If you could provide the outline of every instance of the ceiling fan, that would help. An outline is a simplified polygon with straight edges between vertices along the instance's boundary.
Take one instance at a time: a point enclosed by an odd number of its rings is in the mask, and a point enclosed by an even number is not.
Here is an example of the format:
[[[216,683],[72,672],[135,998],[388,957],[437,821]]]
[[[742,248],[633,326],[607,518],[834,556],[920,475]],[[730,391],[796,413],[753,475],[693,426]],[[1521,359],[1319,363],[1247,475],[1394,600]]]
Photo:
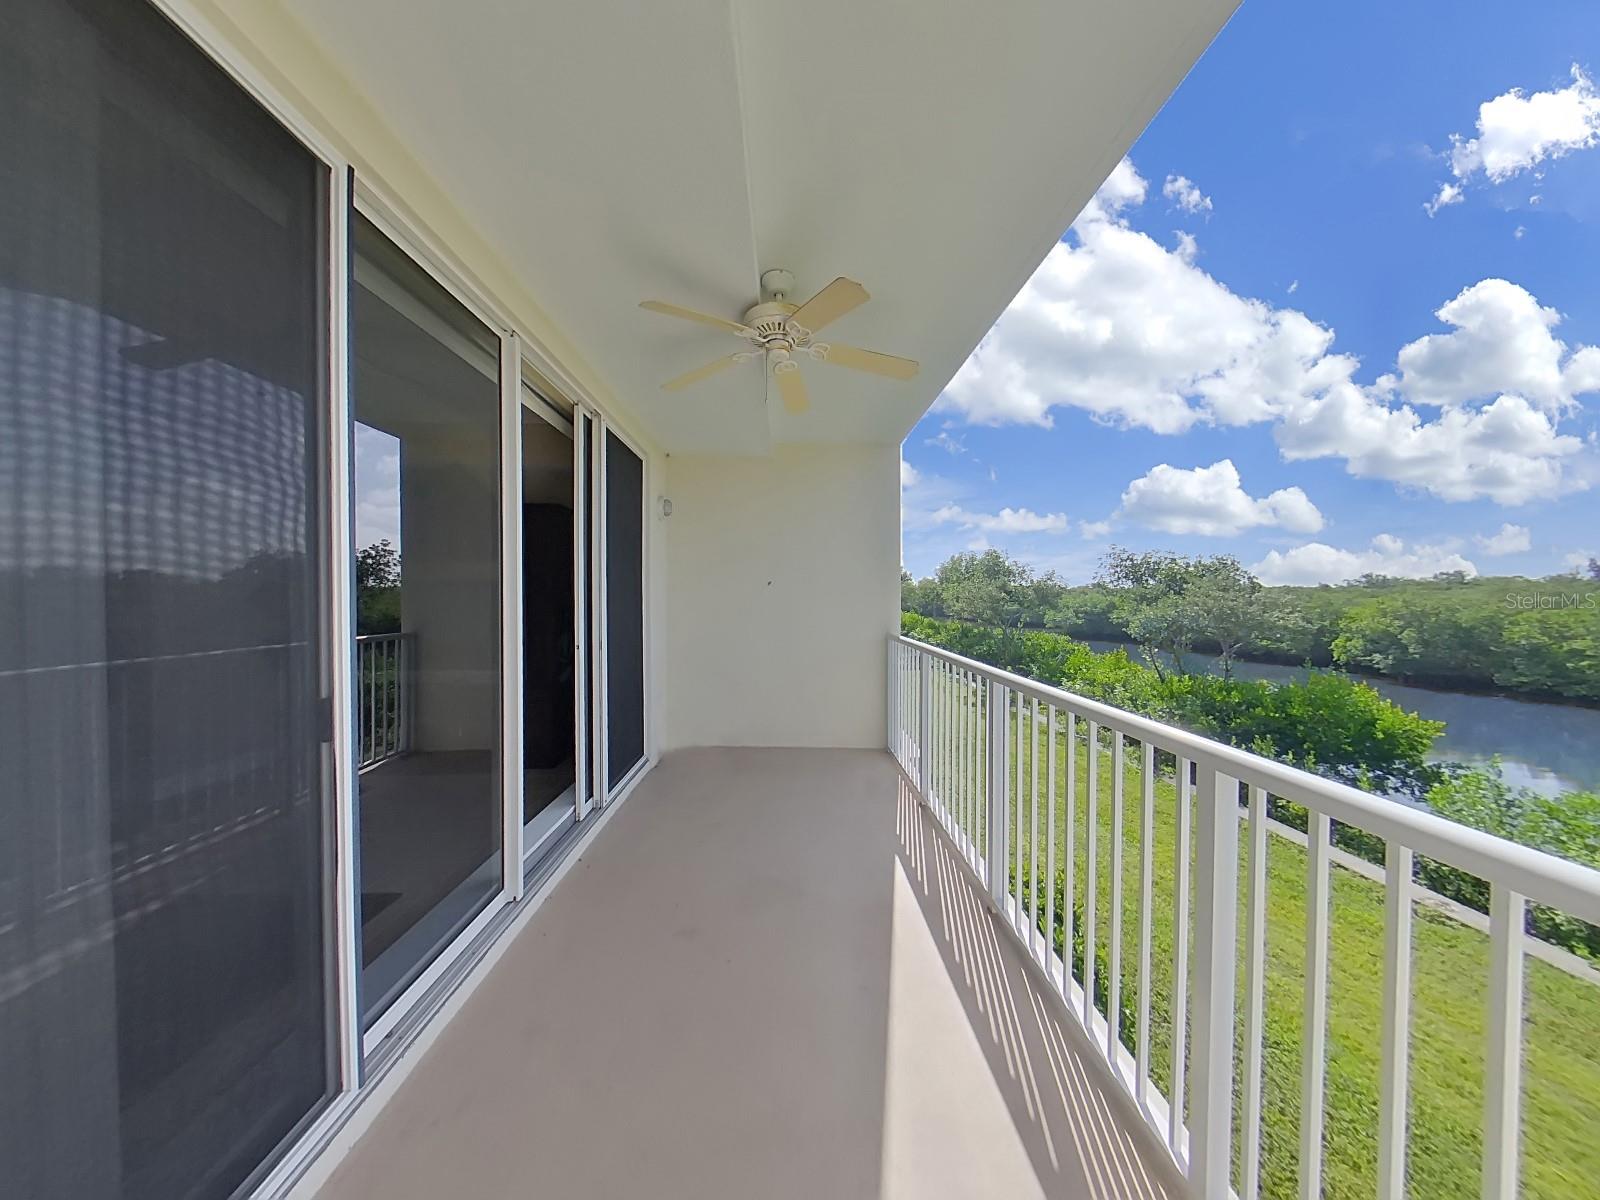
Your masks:
[[[751,348],[725,356],[665,383],[662,390],[678,391],[737,364],[763,356],[786,409],[796,414],[806,411],[810,402],[797,357],[804,354],[819,361],[907,381],[919,372],[918,362],[856,347],[817,340],[817,332],[871,298],[861,284],[844,277],[837,278],[799,307],[786,300],[795,280],[788,270],[766,270],[761,277],[763,301],[748,309],[741,323],[656,300],[641,301],[642,308],[711,326],[742,337]]]

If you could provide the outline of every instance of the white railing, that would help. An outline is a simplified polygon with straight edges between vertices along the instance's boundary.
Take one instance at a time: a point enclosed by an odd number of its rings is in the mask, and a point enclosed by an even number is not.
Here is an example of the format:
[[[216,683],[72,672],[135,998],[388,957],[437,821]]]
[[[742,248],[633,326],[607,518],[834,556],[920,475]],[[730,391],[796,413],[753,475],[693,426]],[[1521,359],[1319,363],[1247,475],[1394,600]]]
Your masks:
[[[356,641],[357,659],[355,676],[359,705],[357,724],[360,741],[359,767],[363,770],[410,751],[412,736],[414,695],[413,681],[416,659],[415,635],[402,633],[357,636]]]
[[[1483,1181],[1485,1200],[1508,1200],[1518,1194],[1526,907],[1534,902],[1600,925],[1600,873],[1456,824],[1437,816],[903,637],[894,637],[888,655],[889,747],[984,887],[1001,919],[1071,1012],[1204,1200],[1261,1196],[1268,843],[1270,797],[1306,809],[1306,909],[1297,1191],[1306,1199],[1323,1195],[1332,822],[1354,826],[1386,841],[1385,928],[1379,1039],[1378,1196],[1395,1200],[1405,1195],[1412,969],[1413,855],[1424,855],[1482,878],[1490,887],[1487,1043],[1484,1048]],[[1138,824],[1137,963],[1124,972],[1124,875],[1130,802]],[[1171,817],[1171,909],[1157,912],[1153,888],[1158,790]],[[1166,924],[1171,953],[1165,1014],[1152,1011],[1156,923]],[[1236,1144],[1233,1122],[1236,1066],[1243,1084]],[[1235,1056],[1236,1021],[1243,1010],[1239,1064]],[[1245,928],[1241,949],[1237,916],[1242,898]],[[1244,995],[1235,995],[1241,952]],[[1158,1034],[1167,1053],[1152,1061]]]

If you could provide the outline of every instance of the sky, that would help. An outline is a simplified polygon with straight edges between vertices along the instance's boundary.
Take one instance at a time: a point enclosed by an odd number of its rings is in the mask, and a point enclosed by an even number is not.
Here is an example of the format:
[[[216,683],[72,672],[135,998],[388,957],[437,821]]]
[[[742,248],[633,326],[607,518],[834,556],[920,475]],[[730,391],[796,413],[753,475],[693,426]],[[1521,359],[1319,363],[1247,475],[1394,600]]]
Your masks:
[[[905,441],[902,466],[903,565],[919,578],[957,551],[995,547],[1070,582],[1086,582],[1110,544],[1194,554],[1233,553],[1267,583],[1333,583],[1369,572],[1422,577],[1446,570],[1539,576],[1569,570],[1600,549],[1600,8],[1591,0],[1310,5],[1247,0]]]

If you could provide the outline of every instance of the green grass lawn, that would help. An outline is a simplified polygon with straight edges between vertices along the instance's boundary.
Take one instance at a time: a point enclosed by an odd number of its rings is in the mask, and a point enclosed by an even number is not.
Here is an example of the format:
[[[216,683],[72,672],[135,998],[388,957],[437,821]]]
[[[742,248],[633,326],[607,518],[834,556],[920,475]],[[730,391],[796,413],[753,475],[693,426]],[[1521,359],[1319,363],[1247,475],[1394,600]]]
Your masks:
[[[1421,906],[1414,906],[1408,1190],[1418,1200],[1478,1197],[1480,1188],[1488,936]],[[1600,988],[1530,957],[1527,961],[1524,1040],[1522,1195],[1532,1200],[1586,1200],[1600,1193]],[[1324,1197],[1369,1198],[1375,1193],[1384,900],[1382,886],[1336,866],[1332,869]],[[1303,848],[1277,836],[1267,837],[1267,923],[1262,1148],[1262,1195],[1293,1200],[1297,1188],[1307,856]],[[1151,998],[1151,1073],[1164,1092],[1170,1091],[1171,1016],[1177,789],[1171,766],[1158,760],[1155,794]],[[1077,768],[1075,907],[1084,908],[1084,838],[1091,810],[1098,829],[1096,939],[1102,947],[1110,936],[1112,755],[1103,747],[1094,804],[1086,803],[1088,754],[1081,722],[1075,749]],[[1123,780],[1125,789],[1121,979],[1130,997],[1137,986],[1142,782],[1138,748],[1131,743]],[[1241,828],[1237,1061],[1242,1074],[1245,902],[1249,851]],[[1063,870],[1067,746],[1058,731],[1055,811],[1058,888]],[[1023,810],[1024,879],[1045,877],[1045,807],[1041,800],[1037,866],[1029,868],[1028,812]],[[1047,736],[1042,727],[1031,747],[1024,732],[1020,768],[1025,780],[1031,776],[1030,754],[1038,751],[1041,799],[1045,790]],[[1238,1154],[1241,1078],[1235,1078],[1235,1147]],[[1019,754],[1013,732],[1007,754],[1016,769]]]

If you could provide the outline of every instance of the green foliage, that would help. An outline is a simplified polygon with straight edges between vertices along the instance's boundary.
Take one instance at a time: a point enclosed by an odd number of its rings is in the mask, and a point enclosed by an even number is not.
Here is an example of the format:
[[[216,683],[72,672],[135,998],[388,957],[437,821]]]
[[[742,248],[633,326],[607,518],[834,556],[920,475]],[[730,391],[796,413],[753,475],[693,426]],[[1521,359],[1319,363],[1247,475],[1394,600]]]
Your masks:
[[[1277,684],[1206,676],[1162,676],[1119,651],[1101,654],[1065,636],[1032,630],[1016,635],[903,613],[903,634],[1117,707],[1168,722],[1346,782],[1376,790],[1419,795],[1436,777],[1426,758],[1444,725],[1405,711],[1364,683],[1340,675],[1312,673],[1303,681]]]
[[[1113,706],[1171,723],[1366,790],[1416,797],[1447,818],[1600,869],[1600,795],[1575,791],[1554,799],[1504,784],[1497,764],[1487,772],[1430,763],[1427,757],[1445,725],[1406,711],[1363,682],[1340,674],[1312,672],[1301,682],[1274,683],[1203,676],[1162,676],[1119,651],[1103,654],[1061,635],[1033,630],[1018,633],[905,614],[901,618],[905,635]],[[1600,960],[1600,930],[1565,914],[1532,905],[1528,928],[1544,940]],[[1416,871],[1424,886],[1487,913],[1488,885],[1454,866],[1418,857]],[[1334,844],[1375,864],[1385,863],[1385,842],[1357,827],[1334,823]],[[1304,832],[1308,823],[1304,808],[1273,798],[1269,803],[1273,817]]]
[[[401,628],[401,557],[386,538],[357,551],[355,563],[356,610],[357,634],[362,635],[399,632]]]
[[[1118,994],[1119,1040],[1132,1054],[1138,1050],[1138,1012],[1136,988],[1122,985]],[[1094,1005],[1103,1013],[1109,1012],[1111,970],[1107,940],[1097,937],[1093,986]],[[1084,978],[1087,953],[1087,926],[1082,908],[1074,902],[1073,906],[1071,972],[1078,981]],[[1049,933],[1056,954],[1065,960],[1065,871],[1058,871],[1054,884],[1054,928]],[[1041,896],[1037,909],[1041,931],[1045,914]]]
[[[1408,1194],[1438,1200],[1476,1200],[1480,1187],[1490,960],[1488,936],[1425,905],[1418,905],[1412,929]],[[1382,1025],[1386,901],[1384,884],[1337,868],[1330,875],[1324,1196],[1334,1199],[1377,1195],[1378,1147],[1372,1131],[1386,1073],[1375,1031]],[[1595,986],[1529,954],[1526,966],[1522,1194],[1528,1200],[1576,1200],[1593,1196],[1600,1159],[1600,1056]],[[1266,853],[1262,1105],[1262,1196],[1297,1196],[1304,1035],[1308,851],[1288,839],[1273,836]],[[1172,914],[1175,902],[1177,781],[1169,768],[1158,764],[1155,783],[1150,884],[1130,865],[1142,861],[1141,822],[1122,822],[1122,1028],[1128,1037],[1138,1028],[1125,1007],[1141,982],[1138,946],[1143,888],[1150,886],[1153,913]],[[1081,929],[1088,877],[1096,879],[1096,950],[1112,944],[1113,772],[1099,771],[1097,797],[1087,800],[1087,750],[1080,737],[1076,746],[1078,797],[1072,816],[1076,847],[1074,931]],[[1148,1060],[1154,1085],[1171,1094],[1172,1014],[1176,1003],[1175,922],[1161,918],[1150,923]],[[1058,855],[1066,844],[1067,808],[1059,773],[1054,828]],[[1089,821],[1096,824],[1099,853],[1092,868],[1083,856]],[[1242,1003],[1234,1010],[1236,1037],[1244,1037],[1247,1015]],[[1240,830],[1240,868],[1248,861],[1249,836]],[[1072,752],[1058,732],[1057,761]],[[1083,979],[1081,947],[1074,965],[1077,980]],[[1107,965],[1097,955],[1096,977],[1103,980]],[[1106,993],[1096,987],[1097,1006],[1105,1012]]]
[[[1509,692],[1586,703],[1600,701],[1600,579],[1589,573],[1535,580],[1521,577],[1464,578],[1456,572],[1421,581],[1370,576],[1339,586],[1258,587],[1234,560],[1136,554],[1115,549],[1094,585],[1067,588],[1051,576],[1035,577],[1014,562],[1010,613],[1023,626],[1088,638],[1176,648],[1178,653],[1207,652],[1299,665],[1334,666],[1445,687]],[[905,610],[935,617],[952,617],[937,576],[920,582],[904,579]]]
[[[947,615],[943,605],[942,593],[936,580],[931,578],[920,581],[914,580],[908,571],[901,570],[902,611],[932,617],[943,617]]]
[[[1312,672],[1302,681],[1277,684],[1202,676],[1169,679],[1167,691],[1179,724],[1368,790],[1419,794],[1436,777],[1427,757],[1445,725],[1407,712],[1366,684],[1343,675]]]
[[[1425,800],[1430,809],[1457,822],[1600,870],[1600,795],[1588,792],[1570,792],[1554,798],[1507,784],[1497,758],[1487,769],[1454,770],[1428,790]],[[1600,928],[1543,905],[1530,905],[1528,927],[1536,936],[1600,960]],[[1418,877],[1430,888],[1485,913],[1489,906],[1489,886],[1484,880],[1433,860],[1418,858]]]
[[[372,589],[385,589],[399,586],[401,577],[401,563],[399,555],[387,538],[356,551],[355,582],[358,591]]]
[[[1249,642],[1259,619],[1261,585],[1233,556],[1189,557],[1163,552],[1137,552],[1114,546],[1103,556],[1098,582],[1111,598],[1111,616],[1141,648],[1156,674],[1165,675],[1162,654],[1169,656],[1179,674],[1185,673],[1185,657],[1201,639],[1218,647],[1226,677],[1234,654]]]
[[[1506,620],[1501,636],[1502,654],[1493,672],[1496,682],[1513,689],[1587,700],[1600,700],[1600,612],[1578,607],[1517,611]]]
[[[1025,566],[996,550],[989,550],[981,553],[969,552],[953,556],[940,566],[935,579],[947,615],[960,620],[993,627],[1016,627],[1021,625],[1027,609],[1028,590],[1033,578]]]

